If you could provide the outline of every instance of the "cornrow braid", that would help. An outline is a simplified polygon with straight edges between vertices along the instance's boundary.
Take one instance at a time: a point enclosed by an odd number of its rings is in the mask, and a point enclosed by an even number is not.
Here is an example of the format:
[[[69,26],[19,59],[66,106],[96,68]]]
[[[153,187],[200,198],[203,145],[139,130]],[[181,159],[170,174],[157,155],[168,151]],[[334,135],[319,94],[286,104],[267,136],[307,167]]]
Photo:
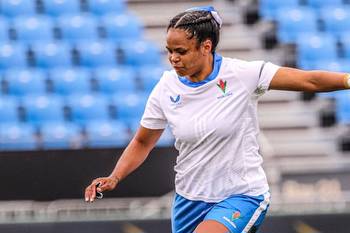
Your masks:
[[[171,19],[167,29],[167,32],[171,28],[178,29],[182,29],[189,33],[189,39],[196,38],[198,45],[209,38],[212,42],[212,52],[215,52],[217,45],[219,41],[219,33],[220,27],[212,16],[210,12],[206,11],[186,11],[177,15],[172,19]]]
[[[174,27],[175,28],[179,28],[177,27],[184,26],[194,24],[200,24],[210,22],[212,19],[212,17],[210,13],[208,12],[204,12],[207,14],[202,16],[196,17],[197,16],[191,13],[193,12],[185,12],[185,13],[177,22]]]

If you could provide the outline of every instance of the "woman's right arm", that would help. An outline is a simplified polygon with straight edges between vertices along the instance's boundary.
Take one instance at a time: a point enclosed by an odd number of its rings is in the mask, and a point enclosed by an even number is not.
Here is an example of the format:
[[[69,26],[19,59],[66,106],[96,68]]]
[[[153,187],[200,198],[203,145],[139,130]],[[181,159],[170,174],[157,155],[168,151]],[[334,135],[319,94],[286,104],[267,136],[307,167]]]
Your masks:
[[[100,192],[113,190],[122,179],[123,179],[141,165],[146,159],[160,137],[164,129],[150,129],[140,126],[136,133],[134,137],[124,151],[116,164],[114,169],[111,174],[107,177],[101,177],[94,180],[92,182],[85,190],[85,201],[89,202],[93,202],[96,197],[96,190]],[[99,183],[99,187],[95,187]]]

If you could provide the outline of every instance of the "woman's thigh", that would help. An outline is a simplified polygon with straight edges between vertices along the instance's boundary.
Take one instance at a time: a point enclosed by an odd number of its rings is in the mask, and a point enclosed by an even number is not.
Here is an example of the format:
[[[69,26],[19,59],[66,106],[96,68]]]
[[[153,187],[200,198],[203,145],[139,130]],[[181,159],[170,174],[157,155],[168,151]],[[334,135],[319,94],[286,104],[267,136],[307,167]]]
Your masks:
[[[195,232],[196,233],[203,233],[207,232],[216,233],[253,233],[257,231],[263,220],[266,214],[268,208],[269,202],[269,194],[267,193],[266,195],[256,196],[234,195],[227,199],[214,205],[212,209],[208,212],[203,222],[199,224]],[[227,231],[224,231],[226,227]]]
[[[200,201],[191,201],[177,194],[174,199],[172,215],[172,232],[175,233],[232,233],[254,233],[261,224],[265,216],[269,203],[269,193],[255,197],[243,195],[234,195],[218,203],[208,203]]]
[[[212,220],[205,220],[200,223],[195,230],[194,233],[227,233],[231,232],[227,229],[227,227],[220,223],[216,221]]]

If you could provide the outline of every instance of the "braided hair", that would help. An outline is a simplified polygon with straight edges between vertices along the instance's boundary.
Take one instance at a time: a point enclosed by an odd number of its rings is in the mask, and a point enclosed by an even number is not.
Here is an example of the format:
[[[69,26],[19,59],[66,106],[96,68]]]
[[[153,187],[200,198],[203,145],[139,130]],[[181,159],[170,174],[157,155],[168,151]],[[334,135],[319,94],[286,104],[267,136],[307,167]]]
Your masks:
[[[167,29],[168,32],[170,28],[178,29],[182,29],[189,33],[189,39],[196,38],[198,46],[204,41],[208,39],[212,41],[212,53],[214,53],[216,49],[217,45],[219,41],[219,33],[220,27],[213,17],[209,11],[186,11],[177,15],[171,19]]]

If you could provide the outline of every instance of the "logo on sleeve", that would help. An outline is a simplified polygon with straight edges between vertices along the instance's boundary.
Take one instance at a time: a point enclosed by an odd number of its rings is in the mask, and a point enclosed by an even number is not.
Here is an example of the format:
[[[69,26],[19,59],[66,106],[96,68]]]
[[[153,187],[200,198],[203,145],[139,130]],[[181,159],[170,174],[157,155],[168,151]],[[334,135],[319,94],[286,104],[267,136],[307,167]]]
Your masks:
[[[220,79],[217,84],[216,84],[218,88],[222,91],[223,94],[221,96],[217,97],[219,99],[229,96],[233,95],[232,94],[232,92],[231,91],[227,92],[227,81],[225,80]]]
[[[266,88],[261,85],[259,86],[258,86],[254,92],[257,96],[260,96],[264,94],[267,90],[267,88]]]

